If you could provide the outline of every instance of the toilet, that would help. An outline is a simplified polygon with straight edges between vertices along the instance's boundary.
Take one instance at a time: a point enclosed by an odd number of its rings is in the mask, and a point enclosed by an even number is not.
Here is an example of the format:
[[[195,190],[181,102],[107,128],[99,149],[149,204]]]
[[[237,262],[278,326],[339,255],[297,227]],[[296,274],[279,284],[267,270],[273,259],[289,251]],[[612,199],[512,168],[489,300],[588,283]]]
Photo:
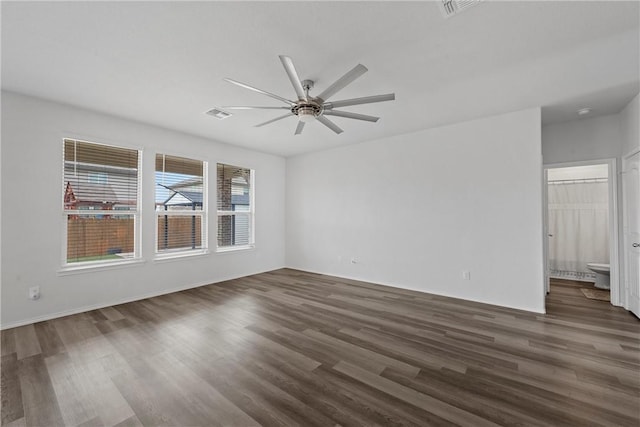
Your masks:
[[[587,263],[588,268],[595,273],[595,287],[601,289],[610,289],[610,264],[591,263]]]

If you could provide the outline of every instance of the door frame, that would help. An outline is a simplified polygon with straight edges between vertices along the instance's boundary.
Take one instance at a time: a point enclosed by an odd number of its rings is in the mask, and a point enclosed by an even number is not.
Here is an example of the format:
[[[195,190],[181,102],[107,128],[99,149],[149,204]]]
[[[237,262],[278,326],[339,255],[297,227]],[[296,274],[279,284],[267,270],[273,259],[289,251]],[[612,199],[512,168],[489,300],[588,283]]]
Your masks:
[[[621,279],[621,288],[622,294],[620,300],[622,306],[629,311],[630,307],[630,303],[629,299],[631,290],[628,286],[628,279],[626,275],[627,271],[626,268],[627,266],[628,248],[624,247],[625,243],[625,233],[624,226],[625,220],[624,216],[626,213],[623,205],[622,207],[622,221],[623,226],[621,229],[622,237],[623,253],[620,259],[620,271],[622,272]],[[632,157],[640,153],[640,149],[635,149],[622,157],[622,169],[620,173],[622,174],[626,172],[628,163]],[[621,191],[621,199],[622,203],[625,203],[625,197],[624,180],[622,180]]]
[[[618,183],[617,162],[616,158],[608,158],[593,160],[543,164],[543,178],[545,191],[543,191],[543,214],[545,215],[543,231],[544,252],[548,259],[549,240],[548,231],[548,197],[547,193],[548,179],[547,173],[548,169],[604,164],[608,164],[609,228],[610,284],[611,304],[615,306],[623,306],[626,301],[626,296],[623,282],[620,275],[621,267],[619,254],[618,199]],[[548,260],[545,259],[543,276],[545,277],[544,289],[546,294],[548,290]]]

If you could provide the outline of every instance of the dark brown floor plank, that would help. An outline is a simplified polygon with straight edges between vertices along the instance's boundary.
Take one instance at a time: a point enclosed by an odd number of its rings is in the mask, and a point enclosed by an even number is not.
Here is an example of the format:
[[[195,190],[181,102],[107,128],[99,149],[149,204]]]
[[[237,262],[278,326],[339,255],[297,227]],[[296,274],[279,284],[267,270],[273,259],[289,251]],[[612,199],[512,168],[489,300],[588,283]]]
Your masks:
[[[56,330],[52,323],[46,322],[39,322],[34,325],[35,330],[42,353],[45,358],[65,351],[65,347]]]
[[[327,366],[321,365],[314,371],[317,376],[337,387],[344,399],[358,405],[354,409],[364,416],[374,419],[377,424],[383,425],[402,426],[406,425],[417,426],[451,426],[455,424],[429,411],[414,405],[357,380],[350,376]]]
[[[54,389],[45,364],[42,355],[39,354],[22,359],[18,361],[18,372],[22,394],[26,423],[30,426],[43,426],[64,425],[64,421],[62,417]]]
[[[0,346],[1,354],[2,356],[9,355],[13,353],[16,353],[15,332],[18,328],[8,329],[9,330],[2,331],[1,335]]]
[[[15,343],[18,360],[36,355],[41,354],[41,349],[35,330],[34,325],[26,325],[16,328],[15,329]]]
[[[18,420],[24,417],[24,409],[22,399],[21,388],[18,373],[18,360],[15,352],[2,357],[2,368],[0,372],[1,379],[0,384],[1,406],[1,419],[2,425]]]

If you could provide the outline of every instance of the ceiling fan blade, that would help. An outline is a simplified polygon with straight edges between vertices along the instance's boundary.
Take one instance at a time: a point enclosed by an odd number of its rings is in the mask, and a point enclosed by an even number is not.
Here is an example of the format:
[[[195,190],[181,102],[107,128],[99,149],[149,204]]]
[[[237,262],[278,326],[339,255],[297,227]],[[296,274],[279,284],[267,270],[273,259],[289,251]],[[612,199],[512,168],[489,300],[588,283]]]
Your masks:
[[[281,55],[279,57],[291,82],[298,97],[298,99],[308,100],[306,95],[300,79],[292,61],[290,57]]]
[[[353,119],[362,120],[372,122],[376,122],[380,119],[377,117],[366,115],[355,113],[336,110],[326,110],[322,113],[325,115],[337,116],[342,117]]]
[[[271,123],[288,117],[293,116],[293,113],[288,113],[288,114],[281,116],[259,124],[254,126],[255,127],[260,127]]]
[[[327,118],[321,115],[315,118],[317,119],[317,120],[329,128],[337,134],[339,134],[343,132],[344,131],[340,128],[334,123]]]
[[[320,94],[317,97],[325,101],[333,95],[345,87],[356,79],[363,74],[369,70],[361,64],[360,63],[340,78],[327,88]]]
[[[294,102],[286,99],[274,94],[264,91],[243,83],[228,78],[224,78],[223,80],[241,87],[260,93],[281,101],[286,103],[292,106],[295,104]]]
[[[325,110],[330,110],[336,108],[347,106],[380,102],[395,100],[395,96],[394,92],[389,94],[379,95],[344,100],[331,102],[325,102],[323,106]]]
[[[294,135],[297,135],[301,134],[304,128],[305,124],[305,122],[301,121],[299,121],[296,128]]]
[[[257,109],[290,109],[290,107],[286,107],[264,106],[225,106],[219,108],[228,109],[244,110]]]

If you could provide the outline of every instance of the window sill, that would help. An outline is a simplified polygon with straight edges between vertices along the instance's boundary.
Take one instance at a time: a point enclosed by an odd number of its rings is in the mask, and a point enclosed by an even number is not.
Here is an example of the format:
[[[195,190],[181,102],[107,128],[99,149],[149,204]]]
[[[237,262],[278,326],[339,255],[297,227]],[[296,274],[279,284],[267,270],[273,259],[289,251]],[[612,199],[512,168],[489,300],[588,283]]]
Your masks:
[[[207,256],[210,252],[205,249],[201,250],[180,251],[165,253],[157,254],[153,261],[157,263],[180,260],[180,259],[196,257]]]
[[[240,251],[251,250],[255,249],[255,245],[250,245],[234,246],[217,248],[216,253],[224,253],[235,252]]]
[[[76,274],[89,273],[99,271],[123,268],[126,268],[132,266],[139,266],[145,263],[144,259],[137,258],[139,259],[132,259],[110,262],[88,263],[84,263],[80,265],[66,265],[59,269],[57,273],[60,276]]]

